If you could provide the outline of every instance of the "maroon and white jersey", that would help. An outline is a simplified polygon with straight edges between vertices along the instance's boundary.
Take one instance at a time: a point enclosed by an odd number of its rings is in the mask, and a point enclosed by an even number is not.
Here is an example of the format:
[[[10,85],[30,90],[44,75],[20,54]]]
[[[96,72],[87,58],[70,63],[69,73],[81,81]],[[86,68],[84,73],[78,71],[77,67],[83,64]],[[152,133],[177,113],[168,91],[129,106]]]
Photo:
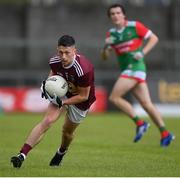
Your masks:
[[[50,59],[49,64],[52,71],[55,75],[59,75],[65,78],[68,83],[68,91],[66,95],[69,98],[75,95],[77,95],[77,86],[82,87],[86,87],[90,86],[90,90],[89,97],[87,101],[81,103],[75,104],[76,107],[82,110],[86,110],[90,108],[91,104],[96,100],[95,96],[94,77],[94,68],[93,66],[84,56],[76,54],[76,55],[71,65],[67,67],[63,67],[62,64],[61,60],[59,56],[55,56],[51,58]]]

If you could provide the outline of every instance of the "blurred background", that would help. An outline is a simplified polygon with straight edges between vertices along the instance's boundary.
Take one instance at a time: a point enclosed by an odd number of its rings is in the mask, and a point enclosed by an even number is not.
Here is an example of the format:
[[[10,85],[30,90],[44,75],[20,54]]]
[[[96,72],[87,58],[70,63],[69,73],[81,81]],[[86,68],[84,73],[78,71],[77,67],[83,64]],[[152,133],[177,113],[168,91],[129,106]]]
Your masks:
[[[180,101],[180,10],[180,0],[93,0],[89,1],[85,0],[0,0],[0,100],[1,110],[10,111],[29,111],[36,112],[43,111],[47,104],[46,102],[41,102],[39,87],[41,86],[41,81],[47,77],[49,70],[48,59],[56,53],[57,39],[64,34],[68,34],[75,37],[78,50],[92,61],[95,67],[95,80],[98,98],[96,105],[91,109],[100,112],[117,110],[107,100],[110,91],[119,74],[116,57],[112,56],[108,61],[102,61],[100,55],[100,51],[104,43],[106,33],[112,25],[109,20],[106,13],[108,6],[114,3],[121,3],[126,7],[128,20],[139,20],[152,30],[159,38],[159,43],[146,57],[146,62],[148,69],[148,82],[153,102],[155,102],[163,114],[180,115],[180,111],[179,107]],[[127,99],[133,103],[138,113],[145,114],[141,109],[132,96],[128,94]]]

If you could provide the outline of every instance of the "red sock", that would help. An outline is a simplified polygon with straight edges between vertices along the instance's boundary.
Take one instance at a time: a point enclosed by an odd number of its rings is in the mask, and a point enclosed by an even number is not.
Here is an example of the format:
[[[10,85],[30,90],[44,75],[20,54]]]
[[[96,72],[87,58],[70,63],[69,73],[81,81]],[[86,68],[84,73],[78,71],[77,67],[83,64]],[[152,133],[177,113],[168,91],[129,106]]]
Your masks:
[[[21,149],[20,152],[26,155],[28,154],[28,153],[32,148],[30,145],[25,143]]]
[[[140,119],[138,116],[134,116],[136,117],[132,118],[135,123],[138,127],[143,125],[144,124],[144,120]]]
[[[136,121],[136,124],[138,127],[143,125],[144,123],[144,121],[143,120],[140,120]]]
[[[164,138],[168,136],[169,134],[170,133],[166,130],[165,130],[161,132],[161,138]]]

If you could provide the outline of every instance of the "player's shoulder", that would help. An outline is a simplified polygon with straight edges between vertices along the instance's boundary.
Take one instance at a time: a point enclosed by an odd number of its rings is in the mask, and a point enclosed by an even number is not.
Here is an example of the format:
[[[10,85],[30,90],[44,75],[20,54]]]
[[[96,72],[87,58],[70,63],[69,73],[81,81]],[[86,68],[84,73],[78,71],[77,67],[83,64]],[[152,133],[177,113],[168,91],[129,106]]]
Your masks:
[[[49,59],[49,64],[59,63],[61,61],[59,57],[60,56],[55,55],[53,56]]]
[[[127,26],[125,27],[133,27],[137,29],[143,29],[145,26],[143,23],[137,20],[135,21],[136,20],[133,21],[132,19],[131,21],[127,21]]]
[[[143,23],[137,20],[131,20],[127,21],[127,26],[130,27],[135,27],[143,25]]]
[[[87,63],[90,63],[89,59],[83,55],[81,54],[76,54],[76,61],[83,64],[85,63],[89,64]]]
[[[126,26],[129,27],[135,27],[136,26],[136,22],[138,21],[133,20],[129,20],[126,22]]]
[[[75,63],[74,64],[76,68],[77,66],[81,68],[83,71],[87,71],[91,69],[92,67],[93,69],[93,66],[89,59],[83,55],[81,54],[76,54]]]
[[[109,29],[108,32],[109,33],[111,33],[116,32],[116,28],[114,27],[113,27]]]

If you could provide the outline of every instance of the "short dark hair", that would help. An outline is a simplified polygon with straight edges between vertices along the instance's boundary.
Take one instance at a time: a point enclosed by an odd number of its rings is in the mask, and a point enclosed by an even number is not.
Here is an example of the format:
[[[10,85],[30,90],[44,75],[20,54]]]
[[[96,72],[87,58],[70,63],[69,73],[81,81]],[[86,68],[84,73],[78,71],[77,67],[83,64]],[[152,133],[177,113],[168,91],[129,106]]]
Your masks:
[[[71,36],[68,35],[64,35],[58,39],[58,46],[59,46],[69,47],[75,45],[75,39]]]
[[[116,8],[117,7],[121,8],[122,11],[124,15],[126,15],[126,11],[123,5],[119,4],[114,4],[110,6],[109,7],[107,11],[107,14],[109,18],[110,16],[110,11],[112,8]]]

